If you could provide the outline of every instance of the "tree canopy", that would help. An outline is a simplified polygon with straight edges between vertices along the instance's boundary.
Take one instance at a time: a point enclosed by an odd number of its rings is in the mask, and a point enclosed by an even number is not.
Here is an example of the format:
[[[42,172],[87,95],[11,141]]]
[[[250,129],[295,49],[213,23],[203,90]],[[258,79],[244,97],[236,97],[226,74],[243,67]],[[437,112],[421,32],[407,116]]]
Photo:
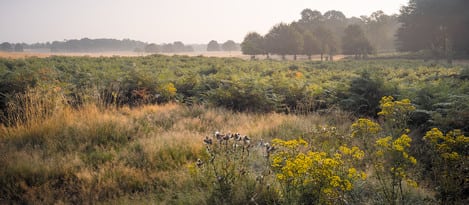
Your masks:
[[[233,40],[230,40],[226,41],[226,42],[221,45],[223,46],[221,46],[224,51],[233,51],[238,50],[238,46]]]
[[[256,54],[257,55],[264,54],[265,52],[264,38],[259,34],[255,32],[251,32],[246,35],[242,43],[241,44],[241,50],[243,54],[247,55],[251,55],[251,58],[254,59]]]
[[[469,21],[469,12],[466,11],[469,6],[469,1],[465,0],[410,0],[407,6],[402,6],[399,21],[402,25],[397,32],[397,45],[399,51],[412,51],[427,50],[431,51],[434,57],[444,57],[451,58],[453,53],[467,56],[469,52]]]
[[[304,40],[303,49],[303,54],[309,57],[307,58],[310,59],[313,54],[319,54],[320,52],[320,48],[318,40],[314,37],[312,33],[308,32],[304,32],[303,35],[303,42]]]
[[[303,39],[301,34],[292,26],[284,23],[280,23],[272,28],[266,36],[267,50],[268,48],[269,53],[277,54],[282,56],[283,58],[287,55],[292,54],[290,55],[295,55],[299,54],[302,50],[303,46]]]
[[[161,46],[160,46],[156,44],[152,43],[153,44],[147,44],[149,45],[145,46],[144,51],[148,53],[154,53],[161,52]]]
[[[343,54],[351,55],[355,55],[355,58],[366,58],[368,54],[372,54],[374,49],[367,38],[366,38],[365,34],[363,30],[359,25],[355,24],[351,25],[350,25],[345,29],[344,34],[342,41],[343,42],[342,47]]]
[[[328,54],[332,56],[338,52],[338,45],[335,37],[329,29],[323,26],[319,26],[318,28],[313,31],[313,33],[316,37],[320,43],[319,44],[320,52],[322,61],[324,54]]]
[[[220,46],[217,41],[213,40],[212,40],[208,43],[207,47],[207,51],[220,51]]]
[[[398,19],[398,15],[386,15],[383,11],[379,10],[379,11],[374,12],[368,17],[364,17],[363,19],[365,23],[364,29],[366,37],[367,37],[372,45],[379,51],[386,51],[384,52],[394,51],[394,47],[396,39],[395,36],[396,32],[399,27]]]
[[[1,44],[0,45],[0,51],[4,51],[9,52],[13,51],[13,47],[10,43],[6,42],[5,42]]]
[[[319,23],[324,21],[324,18],[320,11],[314,10],[314,11],[308,8],[306,9],[304,9],[301,13],[301,19],[298,21],[301,23],[305,23],[310,24],[315,23]]]
[[[243,54],[252,55],[260,54],[262,50],[267,54],[276,54],[285,57],[285,55],[294,55],[294,57],[299,54],[306,55],[310,60],[312,55],[316,54],[320,54],[322,61],[324,58],[332,60],[334,55],[340,53],[341,48],[349,46],[347,42],[342,42],[346,27],[353,24],[359,25],[362,29],[360,35],[362,48],[359,56],[370,54],[374,49],[376,44],[379,51],[394,51],[395,39],[394,34],[398,27],[397,15],[387,15],[381,11],[377,11],[368,16],[355,17],[347,18],[342,12],[335,10],[326,11],[323,15],[320,11],[307,9],[301,11],[299,20],[288,23],[281,23],[273,26],[269,32],[263,36],[263,41],[261,40],[262,36],[256,33],[253,36],[250,32],[245,38],[242,45]]]

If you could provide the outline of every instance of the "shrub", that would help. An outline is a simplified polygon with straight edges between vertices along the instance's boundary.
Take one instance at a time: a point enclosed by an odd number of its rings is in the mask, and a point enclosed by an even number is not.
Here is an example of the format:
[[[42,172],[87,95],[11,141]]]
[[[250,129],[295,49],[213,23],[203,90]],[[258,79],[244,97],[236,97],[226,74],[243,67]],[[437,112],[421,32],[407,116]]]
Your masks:
[[[311,146],[305,141],[301,139],[291,140],[286,141],[278,139],[274,139],[273,144],[278,150],[271,156],[271,165],[276,177],[282,188],[281,193],[284,199],[284,203],[299,204],[306,204],[310,203],[317,204],[343,204],[347,201],[351,200],[347,194],[353,189],[354,182],[358,180],[364,180],[366,177],[365,173],[356,169],[353,165],[356,161],[363,159],[364,153],[357,147],[350,148],[342,145],[335,153],[329,154],[325,152],[317,151],[312,151],[317,148]]]
[[[343,109],[353,112],[356,116],[375,116],[379,109],[379,102],[382,96],[392,94],[384,88],[383,82],[379,79],[375,79],[371,78],[370,73],[366,72],[362,72],[359,77],[352,80],[350,84],[350,87],[343,100],[340,101],[340,104]]]
[[[435,182],[438,189],[438,198],[442,204],[464,204],[469,202],[468,194],[469,192],[469,183],[467,179],[469,166],[467,163],[469,160],[469,137],[465,136],[460,130],[454,130],[444,134],[437,128],[433,128],[425,134],[424,139],[431,147],[433,152],[431,158],[431,163],[433,178],[437,180]]]

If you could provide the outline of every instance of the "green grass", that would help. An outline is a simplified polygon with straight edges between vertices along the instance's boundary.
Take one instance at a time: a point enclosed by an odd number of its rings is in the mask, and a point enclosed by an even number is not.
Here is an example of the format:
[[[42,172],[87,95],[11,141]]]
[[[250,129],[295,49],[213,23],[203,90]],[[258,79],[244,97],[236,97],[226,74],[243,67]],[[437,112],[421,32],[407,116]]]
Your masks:
[[[410,98],[419,111],[430,114],[412,125],[414,142],[421,142],[411,154],[424,163],[412,169],[412,174],[419,176],[419,189],[410,189],[406,197],[409,203],[422,204],[435,203],[439,200],[435,182],[431,180],[430,160],[420,138],[427,129],[435,126],[445,131],[457,128],[467,132],[469,82],[466,77],[466,68],[459,66],[447,67],[411,60],[388,60],[321,62],[299,61],[250,61],[228,58],[146,56],[133,58],[125,57],[98,58],[72,57],[29,58],[16,60],[0,59],[0,107],[2,112],[0,134],[0,203],[27,204],[257,204],[289,204],[280,192],[281,188],[269,168],[263,148],[256,145],[262,140],[267,142],[277,137],[284,140],[303,138],[316,149],[330,153],[348,141],[351,132],[350,126],[358,116],[353,103],[371,102],[374,98],[359,93],[360,88],[369,84],[352,84],[352,82],[376,82],[377,93],[387,93],[399,99]],[[197,169],[195,163],[200,157],[207,165],[210,157],[202,140],[207,136],[212,136],[216,130],[225,133],[239,132],[250,137],[253,145],[249,158],[231,149],[233,143],[220,152],[211,169]],[[380,195],[376,193],[376,179],[371,178],[365,183],[356,185],[354,203],[379,203]],[[227,176],[233,176],[231,181],[218,180],[214,175],[214,170]],[[169,83],[175,84],[176,95],[161,89]],[[371,75],[369,79],[362,80],[365,71]],[[239,165],[248,174],[240,175]],[[237,167],[225,162],[235,162]]]

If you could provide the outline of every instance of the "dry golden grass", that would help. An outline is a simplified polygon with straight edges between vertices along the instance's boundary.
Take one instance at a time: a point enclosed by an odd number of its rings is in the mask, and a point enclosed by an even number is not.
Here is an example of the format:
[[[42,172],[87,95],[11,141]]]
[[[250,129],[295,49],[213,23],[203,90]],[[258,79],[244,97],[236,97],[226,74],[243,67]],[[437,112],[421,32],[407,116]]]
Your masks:
[[[2,189],[3,200],[24,203],[90,203],[124,199],[136,194],[155,197],[162,203],[170,203],[172,195],[183,195],[188,192],[193,192],[195,198],[202,200],[205,193],[188,188],[193,182],[186,168],[186,164],[192,164],[205,153],[202,141],[205,136],[212,136],[215,131],[247,134],[255,144],[259,139],[269,140],[276,137],[288,137],[293,138],[310,133],[313,127],[325,125],[333,121],[349,126],[348,115],[344,113],[331,113],[326,117],[315,114],[304,116],[273,113],[262,114],[233,112],[220,108],[208,108],[201,106],[189,107],[177,104],[149,105],[134,108],[126,107],[118,108],[98,106],[94,104],[88,104],[78,108],[71,108],[59,93],[33,91],[15,97],[9,109],[9,125],[0,125],[0,148],[2,152],[0,174],[0,185],[7,188]],[[151,193],[161,193],[154,195],[147,195]]]
[[[313,113],[306,115],[290,115],[275,113],[256,114],[235,112],[220,108],[207,108],[203,106],[195,106],[189,107],[178,104],[148,105],[137,107],[104,107],[93,104],[84,105],[79,108],[72,108],[55,93],[30,92],[16,97],[18,107],[11,108],[10,112],[18,112],[11,120],[11,126],[0,125],[0,148],[2,155],[0,159],[0,184],[2,197],[0,203],[79,204],[141,204],[156,203],[161,204],[188,203],[207,204],[210,193],[206,193],[188,169],[188,165],[193,165],[197,159],[207,155],[202,142],[205,136],[212,136],[215,131],[246,134],[251,137],[253,145],[263,139],[268,141],[274,138],[290,138],[304,137],[317,142],[336,140],[336,135],[321,136],[321,130],[329,131],[328,124],[336,127],[340,136],[349,132],[350,123],[354,120],[348,113],[335,110],[323,114]],[[418,194],[427,197],[432,197],[427,191],[422,189]],[[262,158],[262,150],[255,148],[252,153],[258,154]],[[52,103],[41,101],[43,97],[50,99]]]

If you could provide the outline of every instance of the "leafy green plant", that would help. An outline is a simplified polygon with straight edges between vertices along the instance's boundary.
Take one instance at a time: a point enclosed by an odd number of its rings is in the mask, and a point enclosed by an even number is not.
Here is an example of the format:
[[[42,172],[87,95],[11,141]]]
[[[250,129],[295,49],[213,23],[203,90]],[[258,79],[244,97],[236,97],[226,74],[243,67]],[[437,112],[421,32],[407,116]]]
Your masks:
[[[436,127],[425,133],[424,140],[430,145],[433,150],[433,154],[431,163],[432,165],[433,176],[438,187],[438,197],[442,204],[464,204],[469,200],[466,194],[469,190],[469,183],[467,179],[467,174],[466,172],[468,168],[467,162],[469,159],[469,153],[468,149],[469,145],[469,137],[465,136],[460,130],[454,130],[444,134]]]
[[[383,96],[380,102],[381,111],[377,114],[384,117],[383,126],[366,119],[360,119],[352,125],[352,136],[357,137],[364,141],[364,145],[369,156],[367,160],[369,160],[373,169],[373,175],[377,180],[379,184],[379,198],[383,203],[392,204],[401,204],[407,202],[405,187],[417,187],[417,183],[410,177],[411,168],[417,164],[417,159],[409,154],[409,150],[412,140],[408,135],[410,131],[407,127],[407,123],[410,118],[410,113],[416,109],[407,98],[399,101],[390,96]],[[377,140],[371,145],[365,141]],[[379,137],[382,133],[385,137]]]

